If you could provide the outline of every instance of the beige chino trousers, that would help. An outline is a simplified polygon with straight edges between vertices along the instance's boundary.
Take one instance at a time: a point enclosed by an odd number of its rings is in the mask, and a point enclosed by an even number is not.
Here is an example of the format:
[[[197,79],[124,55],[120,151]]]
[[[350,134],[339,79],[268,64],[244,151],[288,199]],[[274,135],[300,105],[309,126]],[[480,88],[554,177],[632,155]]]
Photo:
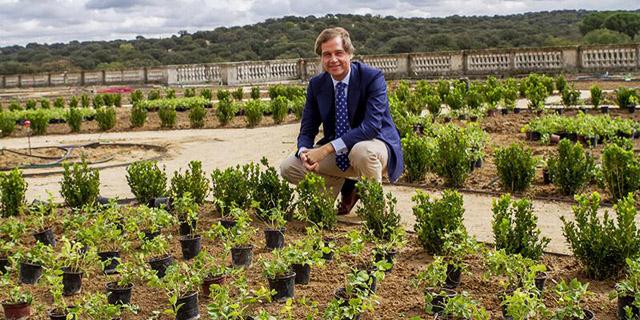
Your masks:
[[[337,167],[335,153],[333,153],[322,160],[318,163],[317,173],[324,177],[327,189],[330,190],[335,198],[339,193],[346,178],[357,179],[362,176],[374,179],[379,182],[382,182],[382,176],[387,174],[388,152],[387,148],[384,142],[376,139],[356,143],[351,150],[348,156],[350,164],[346,171],[342,171]],[[306,169],[300,159],[296,157],[294,153],[282,162],[280,166],[280,172],[281,176],[291,183],[296,185],[302,180],[309,170]]]

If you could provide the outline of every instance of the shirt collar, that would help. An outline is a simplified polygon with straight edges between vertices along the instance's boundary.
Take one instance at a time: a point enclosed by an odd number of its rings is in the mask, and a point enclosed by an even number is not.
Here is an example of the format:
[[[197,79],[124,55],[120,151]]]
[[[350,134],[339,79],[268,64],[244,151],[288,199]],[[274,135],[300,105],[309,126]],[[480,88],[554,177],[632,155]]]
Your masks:
[[[331,76],[331,77],[333,84],[334,90],[338,82],[342,82],[343,83],[348,87],[349,83],[351,70],[351,65],[347,74],[344,79],[343,79],[339,81],[335,79]]]

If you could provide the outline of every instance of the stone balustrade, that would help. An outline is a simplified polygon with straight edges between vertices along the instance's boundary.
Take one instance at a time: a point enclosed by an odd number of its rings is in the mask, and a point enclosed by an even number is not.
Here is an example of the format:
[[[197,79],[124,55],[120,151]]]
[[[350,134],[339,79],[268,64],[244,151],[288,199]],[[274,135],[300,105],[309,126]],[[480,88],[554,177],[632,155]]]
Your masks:
[[[626,45],[554,47],[550,48],[515,48],[400,54],[359,56],[353,57],[383,71],[387,79],[413,79],[457,76],[514,75],[534,72],[561,73],[624,72],[640,70],[640,43]],[[289,59],[224,63],[177,65],[117,70],[70,72],[57,72],[45,74],[0,75],[0,88],[48,86],[57,86],[135,84],[154,83],[175,86],[205,85],[209,84],[234,86],[296,80],[305,81],[322,71],[318,57],[308,59]]]

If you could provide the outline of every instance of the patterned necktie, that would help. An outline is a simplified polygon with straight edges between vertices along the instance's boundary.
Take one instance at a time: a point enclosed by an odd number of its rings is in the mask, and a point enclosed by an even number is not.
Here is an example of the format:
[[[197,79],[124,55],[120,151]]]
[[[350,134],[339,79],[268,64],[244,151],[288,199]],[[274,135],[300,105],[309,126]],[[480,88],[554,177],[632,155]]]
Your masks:
[[[346,96],[345,92],[346,84],[342,82],[338,82],[336,86],[336,138],[340,138],[344,134],[350,129],[348,119],[348,113]],[[346,171],[349,166],[348,154],[345,153],[340,155],[336,155],[336,164],[342,171]]]

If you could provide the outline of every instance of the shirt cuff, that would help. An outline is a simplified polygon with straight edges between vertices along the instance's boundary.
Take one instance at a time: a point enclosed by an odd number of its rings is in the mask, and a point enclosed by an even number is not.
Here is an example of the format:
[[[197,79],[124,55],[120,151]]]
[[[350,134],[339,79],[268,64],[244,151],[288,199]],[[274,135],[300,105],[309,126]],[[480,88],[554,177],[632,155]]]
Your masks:
[[[330,142],[333,146],[335,150],[336,155],[341,155],[347,153],[348,151],[347,147],[342,138],[338,138]]]
[[[298,158],[300,157],[300,153],[306,150],[307,150],[309,149],[305,147],[301,147],[296,153],[296,157]]]

